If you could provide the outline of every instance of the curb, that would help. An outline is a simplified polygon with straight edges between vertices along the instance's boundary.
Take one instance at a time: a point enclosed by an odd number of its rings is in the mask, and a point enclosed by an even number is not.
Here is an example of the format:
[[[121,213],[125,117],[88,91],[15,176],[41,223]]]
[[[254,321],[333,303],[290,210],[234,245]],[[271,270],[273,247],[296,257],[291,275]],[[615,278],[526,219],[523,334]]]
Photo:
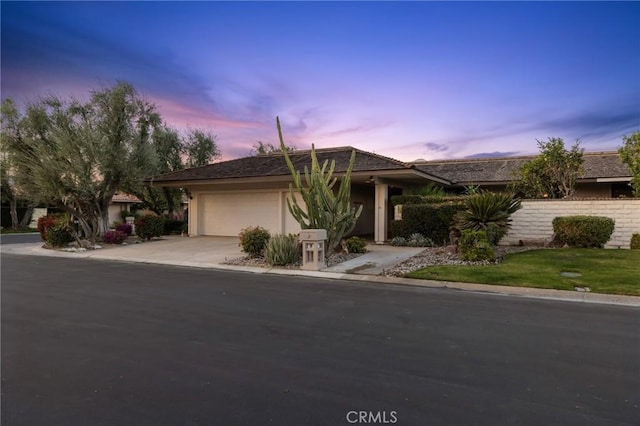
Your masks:
[[[43,249],[39,244],[35,247],[33,243],[15,244],[20,247],[11,248],[0,246],[0,253],[54,257],[85,258],[133,263],[153,264],[251,273],[260,274],[299,276],[370,283],[439,289],[457,290],[474,293],[558,301],[590,303],[635,307],[640,307],[640,297],[630,296],[543,289],[524,287],[504,286],[470,283],[424,280],[396,277],[390,277],[375,275],[362,275],[333,272],[309,271],[293,269],[267,268],[182,261],[168,261],[146,258],[133,259],[129,257],[111,256],[105,253],[92,251],[80,252],[62,252]]]

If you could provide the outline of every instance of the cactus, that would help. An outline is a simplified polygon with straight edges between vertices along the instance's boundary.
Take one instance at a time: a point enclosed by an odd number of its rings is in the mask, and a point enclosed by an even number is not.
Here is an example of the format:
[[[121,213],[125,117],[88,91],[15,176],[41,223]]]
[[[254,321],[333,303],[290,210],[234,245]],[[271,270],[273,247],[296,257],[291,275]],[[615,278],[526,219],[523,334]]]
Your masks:
[[[351,182],[350,178],[355,160],[356,151],[352,152],[349,164],[344,176],[341,180],[337,194],[333,189],[337,181],[333,174],[335,167],[335,159],[329,163],[327,159],[320,166],[313,145],[311,152],[311,171],[306,165],[304,170],[305,186],[303,184],[300,172],[296,170],[288,154],[282,134],[279,118],[277,116],[276,121],[280,144],[285,160],[293,178],[294,183],[289,185],[290,195],[287,199],[287,205],[290,212],[303,229],[325,229],[327,233],[327,240],[325,246],[326,255],[331,254],[341,242],[342,238],[353,230],[362,211],[362,205],[357,208],[351,207],[350,196]],[[300,207],[295,196],[296,191],[300,193],[303,200],[306,205],[306,211]]]

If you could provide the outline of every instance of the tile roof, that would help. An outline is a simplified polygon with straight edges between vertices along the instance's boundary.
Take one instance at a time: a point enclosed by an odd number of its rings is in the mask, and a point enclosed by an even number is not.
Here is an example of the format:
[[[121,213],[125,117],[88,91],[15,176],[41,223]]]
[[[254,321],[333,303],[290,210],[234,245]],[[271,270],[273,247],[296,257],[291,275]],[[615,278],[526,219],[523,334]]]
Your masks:
[[[286,176],[290,174],[283,156],[280,152],[241,158],[178,171],[156,176],[147,180],[154,183],[197,180],[204,180],[277,176]],[[340,148],[317,149],[316,154],[321,165],[326,160],[335,160],[335,173],[346,172],[352,150],[356,150],[356,157],[353,172],[364,171],[370,172],[388,170],[412,170],[413,166],[391,158],[349,147],[338,147]],[[311,167],[310,150],[289,152],[289,155],[296,169],[302,171],[305,166]]]
[[[535,158],[537,156],[527,156],[523,157],[512,157],[481,159],[447,160],[437,161],[413,162],[416,168],[426,173],[441,177],[455,183],[507,182],[513,180],[513,174],[522,164]],[[596,153],[585,153],[583,157],[585,173],[580,179],[630,177],[631,173],[627,166],[621,162],[617,152],[600,152]]]
[[[142,201],[136,196],[131,194],[121,193],[117,193],[112,197],[112,202],[133,203],[139,203]]]

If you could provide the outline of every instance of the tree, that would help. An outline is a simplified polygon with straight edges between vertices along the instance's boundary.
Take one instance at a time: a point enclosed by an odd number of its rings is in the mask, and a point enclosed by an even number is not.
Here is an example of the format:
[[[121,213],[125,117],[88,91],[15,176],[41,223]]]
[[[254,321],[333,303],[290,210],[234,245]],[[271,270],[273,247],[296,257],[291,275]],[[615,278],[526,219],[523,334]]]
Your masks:
[[[292,175],[296,189],[301,194],[306,206],[306,210],[301,208],[296,199],[293,184],[290,184],[290,198],[287,198],[287,205],[290,212],[298,222],[302,229],[324,229],[328,232],[325,250],[326,255],[332,253],[340,243],[343,237],[353,230],[362,211],[362,206],[355,208],[351,206],[350,198],[351,176],[356,154],[355,149],[352,153],[349,164],[344,176],[341,180],[339,188],[336,195],[333,188],[338,180],[333,175],[335,164],[335,159],[327,169],[329,163],[327,159],[320,167],[313,145],[311,152],[312,165],[310,170],[305,166],[304,174],[306,186],[302,183],[300,172],[296,170],[288,154],[282,133],[278,116],[276,120],[281,149],[288,167]]]
[[[126,83],[119,83],[113,87],[91,92],[90,102],[82,103],[76,100],[64,101],[52,96],[27,107],[24,115],[15,117],[15,133],[9,140],[8,148],[11,154],[14,177],[19,188],[29,200],[53,205],[71,214],[78,222],[84,236],[90,239],[96,239],[108,229],[108,207],[116,190],[137,188],[145,177],[156,169],[156,157],[150,141],[153,129],[160,125],[160,117],[154,106],[141,99],[133,87]]]
[[[0,149],[0,198],[2,202],[9,204],[12,229],[26,228],[30,222],[35,204],[25,200],[17,186],[14,176],[15,171],[13,154],[11,148],[18,142],[20,135],[18,120],[19,114],[12,100],[8,99],[2,103],[1,110],[1,136],[2,134]],[[28,207],[20,220],[18,215],[18,205],[22,205]]]
[[[157,157],[156,167],[152,174],[156,175],[180,170],[186,167],[195,167],[205,165],[220,157],[220,153],[215,136],[210,133],[197,129],[191,129],[183,136],[175,129],[165,125],[153,130],[152,139],[152,145]],[[176,211],[181,202],[183,191],[177,188],[160,188],[152,186],[141,186],[132,192],[141,200],[144,206],[158,214],[161,214],[166,211],[170,214]]]
[[[216,141],[216,136],[198,129],[193,129],[188,132],[184,145],[187,158],[186,164],[187,168],[201,166],[209,164],[221,156]]]
[[[631,183],[635,197],[640,197],[640,131],[636,131],[628,136],[623,136],[623,144],[618,151],[619,152],[621,161],[631,170],[632,176]]]
[[[583,150],[579,146],[579,140],[574,144],[570,150],[565,149],[564,141],[560,138],[549,138],[547,142],[537,141],[541,153],[534,159],[523,164],[515,173],[516,181],[511,185],[511,189],[527,198],[563,198],[570,197],[574,192],[576,181],[584,173],[583,166]]]
[[[274,153],[279,153],[283,150],[279,147],[277,147],[270,143],[265,143],[261,141],[257,141],[252,147],[252,152],[251,150],[252,155],[264,155]],[[297,151],[297,147],[294,145],[286,146],[286,150],[289,152]]]

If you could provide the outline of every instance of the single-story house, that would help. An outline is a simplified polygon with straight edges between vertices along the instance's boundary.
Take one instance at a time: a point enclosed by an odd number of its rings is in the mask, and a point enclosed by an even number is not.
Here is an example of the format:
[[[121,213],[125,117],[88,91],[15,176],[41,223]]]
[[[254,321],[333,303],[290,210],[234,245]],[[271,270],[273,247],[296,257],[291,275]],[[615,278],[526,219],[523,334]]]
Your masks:
[[[189,213],[188,217],[189,235],[236,236],[244,227],[261,226],[273,233],[298,233],[300,227],[288,210],[286,201],[292,179],[282,153],[272,153],[226,161],[164,174],[147,179],[148,184],[160,187],[176,187],[185,189],[189,198]],[[394,159],[350,147],[340,147],[315,150],[320,163],[335,160],[335,176],[339,178],[345,174],[352,150],[357,151],[352,176],[351,200],[354,205],[363,205],[363,210],[353,234],[371,236],[378,244],[388,240],[389,225],[393,217],[393,207],[390,202],[390,196],[402,194],[403,188],[434,183],[453,191],[460,190],[471,184],[494,190],[503,190],[512,179],[513,173],[520,165],[534,157],[458,160],[405,163]],[[577,182],[578,197],[608,197],[631,194],[629,184],[631,173],[620,161],[617,153],[585,153],[585,175]],[[305,166],[310,167],[310,151],[295,151],[289,154],[296,170],[303,172]]]
[[[244,228],[250,226],[261,226],[273,233],[296,233],[300,231],[300,227],[288,210],[286,199],[290,196],[289,188],[292,178],[282,153],[272,153],[221,162],[155,176],[146,182],[152,185],[163,187],[178,187],[186,189],[189,196],[189,235],[200,235],[236,236]],[[376,242],[382,243],[387,239],[389,223],[393,218],[393,207],[389,200],[391,195],[402,194],[402,188],[413,185],[422,185],[431,182],[448,187],[452,182],[420,170],[415,166],[390,158],[350,147],[341,147],[315,150],[320,163],[335,160],[334,176],[339,179],[346,172],[352,151],[357,151],[351,179],[351,200],[354,206],[362,205],[363,209],[353,234],[373,236]],[[305,166],[311,166],[310,151],[294,151],[289,154],[296,170],[303,172]]]
[[[123,220],[121,212],[125,211],[131,211],[134,204],[138,204],[142,202],[139,198],[134,195],[125,193],[116,193],[113,197],[108,209],[109,224],[111,225],[115,222],[122,222]]]
[[[451,191],[462,191],[465,186],[474,185],[495,191],[503,191],[509,183],[513,182],[515,173],[525,162],[533,160],[536,156],[520,156],[516,157],[430,161],[418,161],[410,163],[420,170],[446,179],[452,183],[447,189]],[[627,166],[621,162],[617,152],[595,152],[583,154],[584,164],[584,175],[577,180],[574,194],[576,198],[617,198],[623,196],[632,197],[632,189],[630,185],[631,173]]]

